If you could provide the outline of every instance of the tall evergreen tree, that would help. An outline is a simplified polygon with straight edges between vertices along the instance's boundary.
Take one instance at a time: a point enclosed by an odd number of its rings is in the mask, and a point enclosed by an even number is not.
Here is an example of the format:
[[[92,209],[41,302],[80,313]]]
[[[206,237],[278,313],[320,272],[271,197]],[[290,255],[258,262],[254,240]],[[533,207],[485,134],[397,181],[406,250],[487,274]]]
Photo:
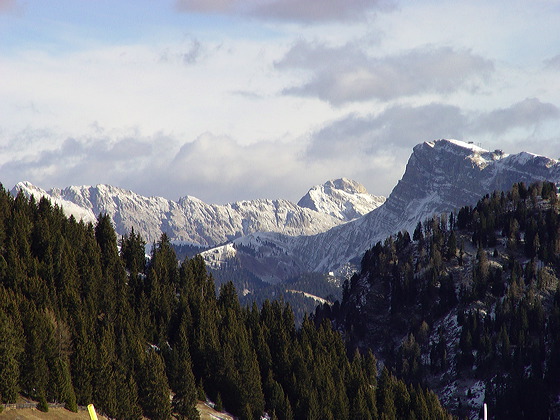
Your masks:
[[[171,405],[168,381],[165,372],[164,363],[162,357],[153,349],[148,349],[141,369],[140,388],[140,402],[143,408],[144,414],[148,418],[156,420],[166,420],[171,418]]]
[[[195,420],[200,418],[199,414],[196,408],[197,400],[197,392],[194,374],[193,374],[190,354],[189,350],[186,320],[184,320],[180,326],[178,343],[176,345],[176,350],[179,362],[177,375],[172,403],[172,409],[177,418],[184,419]]]
[[[0,381],[0,403],[15,403],[19,389],[18,378],[19,380],[19,363],[18,359],[22,349],[18,341],[16,327],[11,317],[0,307],[0,375],[2,379]]]

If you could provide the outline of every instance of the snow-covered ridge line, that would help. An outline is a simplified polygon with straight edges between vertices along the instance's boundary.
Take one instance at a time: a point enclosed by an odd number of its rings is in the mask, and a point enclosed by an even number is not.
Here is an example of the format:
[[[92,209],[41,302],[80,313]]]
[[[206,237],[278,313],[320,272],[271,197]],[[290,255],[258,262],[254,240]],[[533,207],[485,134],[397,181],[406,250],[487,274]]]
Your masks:
[[[372,196],[365,191],[350,193],[335,188],[322,192],[333,197],[319,197],[319,200],[330,203],[330,207],[317,210],[295,204],[287,200],[276,200],[264,199],[240,201],[223,205],[207,204],[197,198],[189,196],[182,197],[177,202],[160,197],[145,197],[131,191],[108,185],[86,186],[72,186],[62,189],[53,189],[46,191],[27,182],[20,182],[12,190],[13,195],[20,191],[29,196],[46,197],[63,208],[67,215],[72,215],[87,222],[94,222],[101,212],[110,215],[118,235],[127,234],[132,228],[149,242],[157,241],[164,231],[172,240],[205,246],[214,246],[254,232],[278,232],[291,236],[317,234],[368,212],[377,207],[383,202],[383,198]],[[330,183],[344,185],[348,183],[360,185],[354,181],[330,181]],[[331,209],[342,209],[346,210],[337,212]]]

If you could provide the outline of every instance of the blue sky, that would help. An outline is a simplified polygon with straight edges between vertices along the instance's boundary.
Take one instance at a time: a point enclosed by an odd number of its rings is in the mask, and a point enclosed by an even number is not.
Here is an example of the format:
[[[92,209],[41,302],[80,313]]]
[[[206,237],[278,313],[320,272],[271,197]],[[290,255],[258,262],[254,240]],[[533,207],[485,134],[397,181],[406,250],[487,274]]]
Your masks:
[[[469,1],[347,0],[171,0],[103,1],[75,0],[0,0],[0,181],[8,188],[25,179],[44,188],[107,183],[145,194],[175,199],[188,194],[213,203],[256,198],[299,198],[314,184],[342,176],[362,182],[371,193],[387,196],[402,174],[414,144],[439,138],[456,138],[513,153],[523,150],[560,158],[560,0]]]

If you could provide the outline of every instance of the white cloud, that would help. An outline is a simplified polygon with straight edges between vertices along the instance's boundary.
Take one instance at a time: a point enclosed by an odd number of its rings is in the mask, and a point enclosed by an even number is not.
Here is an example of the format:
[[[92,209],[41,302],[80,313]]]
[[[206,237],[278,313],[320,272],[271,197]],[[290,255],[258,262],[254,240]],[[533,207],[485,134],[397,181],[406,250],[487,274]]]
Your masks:
[[[133,172],[138,177],[150,162],[157,164],[158,158],[155,152],[154,138],[139,139],[127,136],[116,139],[105,137],[68,138],[60,144],[52,146],[45,142],[45,138],[35,140],[25,155],[16,154],[10,159],[2,163],[0,171],[3,175],[2,182],[7,183],[10,187],[18,181],[28,180],[46,188],[54,186],[62,187],[67,186],[69,178],[75,184],[119,183],[123,177]],[[35,149],[35,153],[30,152]]]
[[[472,131],[475,133],[485,132],[495,134],[502,134],[513,129],[521,127],[532,129],[547,121],[560,119],[560,109],[552,103],[544,103],[536,98],[528,98],[506,108],[496,109],[480,116],[475,123]]]
[[[306,42],[297,42],[276,65],[279,69],[302,69],[311,71],[311,79],[302,85],[289,88],[283,91],[288,94],[317,97],[336,105],[354,101],[364,101],[375,99],[386,101],[401,97],[429,93],[447,94],[464,89],[472,90],[477,88],[489,78],[493,71],[494,67],[491,61],[478,56],[467,50],[457,51],[450,47],[442,47],[424,46],[398,55],[376,58],[367,55],[355,45],[348,45],[332,48],[321,45],[312,45]]]
[[[4,184],[10,186],[21,180],[29,180],[45,188],[75,184],[109,183],[147,195],[159,195],[175,199],[188,194],[216,203],[256,198],[285,198],[297,201],[311,186],[329,179],[345,176],[360,181],[373,193],[387,195],[401,176],[413,146],[423,141],[439,138],[455,138],[478,141],[494,136],[495,131],[508,132],[523,128],[530,134],[536,119],[559,121],[558,110],[553,106],[535,99],[529,99],[505,108],[484,113],[463,110],[459,107],[442,103],[432,103],[418,106],[395,105],[375,114],[348,114],[342,118],[331,120],[306,136],[285,138],[248,144],[230,136],[205,133],[188,142],[172,134],[158,133],[147,136],[138,131],[116,132],[95,125],[88,136],[68,138],[56,145],[50,147],[51,132],[21,133],[27,142],[18,152],[9,145],[5,146],[6,155],[0,166]],[[554,141],[543,142],[533,138],[532,146],[524,150],[542,153],[537,147],[556,157],[560,152]],[[523,143],[519,137],[508,141],[483,144],[487,147],[502,148],[507,152]],[[541,117],[530,117],[535,112]]]
[[[358,180],[366,185],[374,179],[384,186],[383,193],[388,194],[402,173],[413,146],[421,142],[438,138],[463,138],[468,124],[468,118],[455,106],[434,103],[422,106],[394,106],[376,115],[358,115],[352,114],[328,124],[313,134],[305,155],[308,161],[325,165],[340,164],[346,160],[351,162],[359,158],[363,160],[358,172],[366,174],[368,178]],[[388,161],[389,165],[383,165],[382,160]],[[371,162],[377,162],[375,167]]]
[[[284,46],[257,40],[218,43],[204,41],[193,37],[186,41],[159,45],[141,44],[100,46],[77,52],[58,54],[35,50],[4,58],[0,63],[0,123],[6,136],[19,135],[31,121],[34,129],[54,131],[61,138],[86,134],[91,124],[95,122],[106,128],[124,129],[137,128],[144,134],[162,130],[192,138],[210,129],[214,132],[227,134],[248,143],[281,136],[288,132],[302,133],[332,113],[326,107],[276,95],[290,78],[274,70],[271,62],[283,52]]]

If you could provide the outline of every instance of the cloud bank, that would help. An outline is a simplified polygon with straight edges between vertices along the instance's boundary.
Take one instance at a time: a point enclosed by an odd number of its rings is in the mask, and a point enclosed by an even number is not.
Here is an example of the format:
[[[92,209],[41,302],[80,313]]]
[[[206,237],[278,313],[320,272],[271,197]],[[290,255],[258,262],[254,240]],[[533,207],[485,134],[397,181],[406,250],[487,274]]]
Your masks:
[[[73,184],[88,185],[103,183],[117,185],[145,195],[157,195],[175,199],[185,195],[192,195],[214,204],[254,198],[285,198],[297,201],[312,186],[332,178],[344,176],[359,180],[373,193],[387,195],[400,177],[413,147],[418,143],[439,138],[453,138],[478,141],[483,138],[522,129],[530,133],[538,126],[547,123],[560,123],[560,108],[534,98],[528,98],[508,107],[483,113],[474,111],[467,112],[456,106],[435,102],[420,106],[396,105],[375,114],[360,115],[352,113],[323,125],[305,137],[246,144],[228,136],[205,133],[190,141],[181,140],[173,135],[158,133],[148,137],[133,133],[116,137],[98,128],[99,134],[80,138],[68,138],[61,144],[21,158],[10,159],[0,166],[4,181],[10,181],[9,187],[22,180],[21,173],[27,174],[25,179],[45,188],[67,186],[70,178]],[[520,144],[517,138],[506,141],[497,141],[482,145],[488,149],[516,147]],[[540,144],[551,157],[560,156],[560,143],[547,141]],[[42,143],[39,135],[27,148]]]
[[[268,20],[290,21],[294,22],[309,23],[336,21],[359,20],[363,19],[365,13],[377,10],[391,10],[394,6],[391,0],[308,0],[304,1],[294,0],[177,0],[176,7],[179,11],[188,12],[230,14],[255,17]]]
[[[367,101],[373,99],[387,101],[401,97],[429,93],[448,94],[462,89],[475,90],[490,77],[494,69],[492,62],[467,50],[456,50],[450,47],[440,47],[426,46],[414,49],[401,54],[378,58],[370,57],[355,45],[346,45],[334,48],[323,45],[313,45],[307,42],[300,41],[293,46],[283,58],[276,63],[278,69],[303,69],[311,73],[310,80],[302,85],[284,89],[285,94],[317,97],[334,105],[340,105],[354,101]]]
[[[117,3],[59,0],[57,8],[38,0],[0,0],[0,182],[9,187],[24,179],[46,188],[80,184],[108,183],[144,194],[175,198],[188,194],[216,203],[261,197],[297,200],[312,186],[342,176],[357,179],[373,193],[387,195],[401,176],[414,144],[440,138],[458,138],[513,153],[523,150],[555,157],[560,156],[560,91],[558,87],[560,40],[559,11],[548,2],[521,0],[513,7],[505,0],[456,3],[373,0],[177,0],[157,5],[151,0],[123,0]],[[520,16],[515,7],[527,11]]]

